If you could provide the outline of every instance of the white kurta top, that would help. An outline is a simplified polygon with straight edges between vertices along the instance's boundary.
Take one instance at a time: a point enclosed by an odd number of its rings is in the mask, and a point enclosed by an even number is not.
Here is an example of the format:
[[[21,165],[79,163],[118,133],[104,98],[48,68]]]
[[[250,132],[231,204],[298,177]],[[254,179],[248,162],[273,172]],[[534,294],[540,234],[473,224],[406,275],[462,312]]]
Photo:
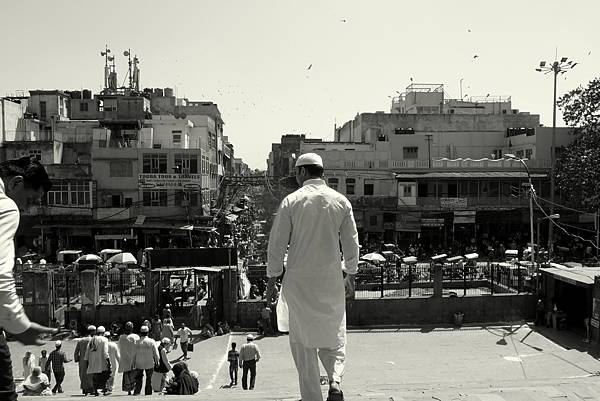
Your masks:
[[[286,197],[282,202],[276,216],[269,238],[267,277],[275,277],[282,274],[284,255],[289,244],[287,266],[279,301],[289,309],[289,329],[290,341],[300,343],[309,348],[335,348],[346,344],[345,290],[342,270],[356,275],[359,254],[358,235],[350,202],[341,194],[325,185],[323,179],[312,179],[304,182],[303,187]],[[344,257],[344,268],[340,256],[340,242]],[[286,307],[278,308],[278,313]]]

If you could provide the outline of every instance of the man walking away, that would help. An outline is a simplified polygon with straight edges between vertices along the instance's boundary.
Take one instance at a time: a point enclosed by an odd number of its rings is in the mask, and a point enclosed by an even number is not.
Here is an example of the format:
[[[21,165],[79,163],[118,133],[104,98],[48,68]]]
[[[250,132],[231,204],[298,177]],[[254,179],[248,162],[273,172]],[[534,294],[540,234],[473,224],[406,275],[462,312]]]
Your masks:
[[[231,382],[230,387],[237,385],[238,375],[238,365],[240,357],[239,353],[236,349],[236,344],[234,341],[231,345],[231,349],[228,353],[229,371]]]
[[[11,333],[16,340],[26,345],[43,345],[43,341],[38,337],[43,333],[55,333],[54,329],[42,326],[36,323],[30,322],[17,295],[13,271],[15,259],[14,237],[19,225],[20,215],[20,210],[24,210],[29,204],[38,204],[40,200],[52,185],[45,169],[40,162],[29,157],[25,157],[18,159],[8,160],[0,163],[0,399],[7,401],[17,400],[10,352],[4,331]]]
[[[118,347],[115,342],[110,341],[111,332],[106,332],[105,337],[108,341],[108,350],[110,366],[110,375],[107,382],[106,387],[106,395],[111,394],[113,390],[114,382],[115,375],[118,369],[120,361],[120,352]]]
[[[182,356],[183,359],[186,360],[188,359],[187,352],[188,354],[188,344],[191,339],[192,333],[190,329],[185,326],[185,323],[181,323],[181,327],[178,331],[177,333],[179,337],[181,346]]]
[[[269,307],[268,302],[265,302],[263,307],[261,311],[262,325],[264,332],[264,334],[268,336],[273,334],[272,330],[271,321],[271,310]]]
[[[65,376],[64,364],[69,362],[72,360],[68,360],[66,355],[61,349],[63,343],[59,340],[55,342],[55,349],[50,354],[47,361],[43,367],[41,366],[44,371],[50,371],[51,368],[54,373],[54,376],[57,384],[53,387],[52,392],[54,394],[59,393],[63,393],[62,384],[64,380]]]
[[[251,334],[247,334],[247,343],[242,346],[240,350],[239,361],[240,366],[243,370],[242,381],[242,386],[244,390],[248,390],[247,381],[248,371],[250,371],[250,385],[249,389],[252,390],[254,389],[256,374],[256,364],[260,358],[260,352],[258,347],[253,341],[255,337]]]
[[[149,329],[146,325],[140,328],[140,339],[137,343],[134,364],[138,372],[137,374],[134,395],[139,395],[141,392],[143,378],[145,373],[146,379],[144,388],[145,392],[145,395],[152,395],[152,378],[154,367],[159,364],[159,358],[158,349],[154,340],[148,337]]]
[[[278,311],[278,321],[282,323],[279,331],[289,331],[290,346],[299,376],[300,393],[303,400],[321,401],[320,374],[317,355],[323,364],[329,379],[328,401],[340,401],[344,399],[340,384],[344,372],[346,351],[346,321],[345,298],[352,299],[354,291],[354,276],[357,270],[359,252],[358,235],[351,205],[347,198],[327,186],[323,178],[323,163],[321,157],[313,152],[299,156],[296,162],[296,180],[301,188],[284,198],[278,210],[269,238],[267,273],[268,278],[267,301],[272,301],[276,290],[276,279],[283,274],[284,256],[288,251],[287,266],[279,298],[278,308],[283,312],[286,305],[289,312],[282,316]],[[340,256],[343,251],[343,262]]]
[[[119,338],[119,349],[121,358],[118,371],[123,374],[122,379],[122,390],[127,392],[129,396],[134,389],[135,390],[137,370],[135,369],[134,362],[137,344],[140,338],[137,334],[133,333],[133,322],[126,322],[124,332]]]
[[[96,331],[96,333],[88,345],[84,358],[88,361],[88,366],[87,373],[92,375],[93,393],[96,397],[99,395],[98,390],[101,390],[105,396],[107,392],[106,384],[110,375],[110,364],[108,350],[108,340],[104,337],[105,329],[103,326],[99,326]]]
[[[88,361],[85,356],[88,346],[92,339],[92,335],[96,333],[96,327],[92,325],[87,327],[88,334],[80,339],[76,345],[74,353],[74,360],[78,365],[79,369],[80,387],[84,396],[94,393],[93,386],[92,375],[87,373],[88,367]]]

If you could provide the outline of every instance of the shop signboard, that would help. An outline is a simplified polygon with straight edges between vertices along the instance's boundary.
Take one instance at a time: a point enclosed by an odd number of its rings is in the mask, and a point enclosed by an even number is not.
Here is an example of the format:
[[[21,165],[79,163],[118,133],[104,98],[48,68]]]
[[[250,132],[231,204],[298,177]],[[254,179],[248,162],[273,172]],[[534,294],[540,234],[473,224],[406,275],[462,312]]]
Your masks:
[[[442,218],[421,218],[421,226],[424,227],[444,227],[444,219]]]
[[[191,190],[198,190],[201,188],[202,176],[201,174],[149,174],[139,174],[138,181],[140,189],[156,189]]]
[[[440,198],[440,207],[444,209],[463,209],[467,207],[467,198]]]

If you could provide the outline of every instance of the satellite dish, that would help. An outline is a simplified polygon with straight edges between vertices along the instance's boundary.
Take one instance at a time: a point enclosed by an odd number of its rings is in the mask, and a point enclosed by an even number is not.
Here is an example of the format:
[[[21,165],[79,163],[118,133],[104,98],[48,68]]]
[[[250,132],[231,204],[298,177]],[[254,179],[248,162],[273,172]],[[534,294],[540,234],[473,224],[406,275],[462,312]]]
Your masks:
[[[108,59],[109,61],[113,61],[114,60],[114,56],[109,56]]]
[[[101,51],[100,54],[101,52],[101,56],[104,56],[108,53]]]
[[[125,56],[129,56],[130,55],[129,51],[124,51],[123,54]]]

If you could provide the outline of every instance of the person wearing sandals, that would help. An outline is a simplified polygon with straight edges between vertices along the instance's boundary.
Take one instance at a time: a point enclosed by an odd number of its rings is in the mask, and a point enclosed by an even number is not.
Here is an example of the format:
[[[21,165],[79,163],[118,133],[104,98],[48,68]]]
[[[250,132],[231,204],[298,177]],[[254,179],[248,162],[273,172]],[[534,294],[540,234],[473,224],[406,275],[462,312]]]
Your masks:
[[[323,163],[321,157],[313,152],[298,156],[296,163],[296,181],[302,187],[286,197],[279,207],[269,238],[267,272],[268,278],[266,302],[275,301],[277,278],[284,274],[284,257],[287,251],[288,258],[282,287],[277,302],[278,331],[288,332],[292,355],[299,375],[299,385],[302,399],[308,401],[322,401],[318,360],[320,359],[327,373],[329,381],[328,401],[340,401],[344,399],[340,383],[344,373],[346,353],[346,300],[354,297],[354,276],[357,272],[359,252],[358,235],[351,205],[346,197],[326,185],[323,176]],[[340,256],[343,251],[343,261]]]

